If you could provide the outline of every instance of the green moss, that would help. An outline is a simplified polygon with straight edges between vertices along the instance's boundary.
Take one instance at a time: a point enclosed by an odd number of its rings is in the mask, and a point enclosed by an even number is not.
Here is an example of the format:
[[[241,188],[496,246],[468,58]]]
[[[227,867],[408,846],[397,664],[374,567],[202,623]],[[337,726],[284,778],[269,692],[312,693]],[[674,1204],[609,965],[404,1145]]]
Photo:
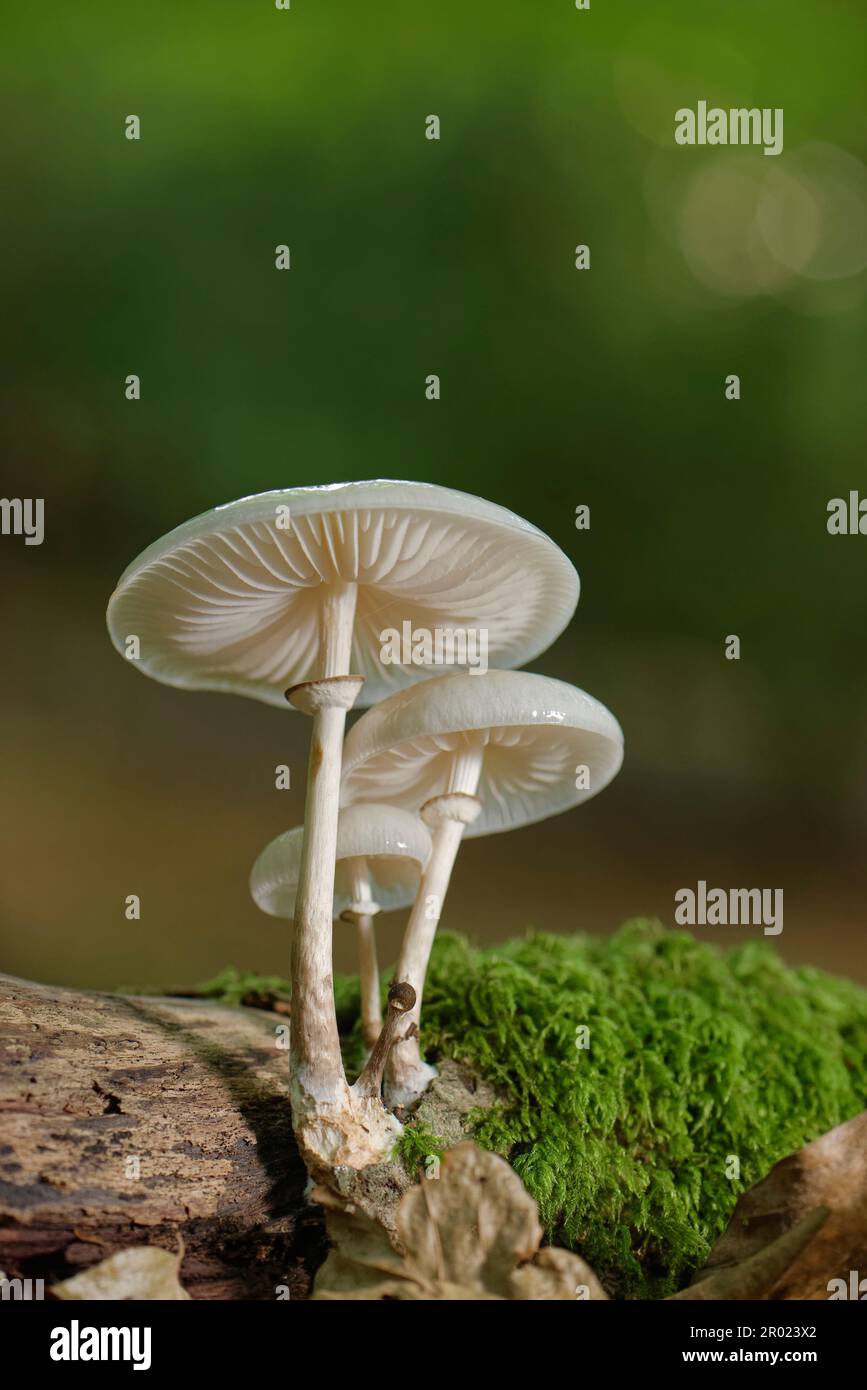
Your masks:
[[[447,1056],[469,1063],[502,1091],[503,1104],[475,1117],[477,1141],[508,1157],[537,1201],[550,1240],[579,1249],[612,1288],[629,1297],[661,1297],[689,1280],[727,1223],[739,1194],[765,1176],[776,1161],[867,1106],[867,991],[814,969],[786,967],[770,943],[758,939],[724,952],[655,923],[634,920],[610,938],[536,936],[478,951],[461,938],[443,933],[437,938],[425,991],[422,1039],[430,1057]],[[348,1068],[360,1065],[357,981],[338,976],[335,983]],[[409,1126],[397,1150],[411,1173],[441,1151],[440,1142],[423,1128]],[[283,991],[286,981],[225,974],[215,996],[237,1000],[250,992]],[[589,1050],[576,1048],[576,1029],[589,1028]],[[731,1155],[740,1162],[740,1178],[726,1176]]]
[[[264,1005],[270,997],[288,999],[291,994],[291,985],[286,978],[278,976],[265,976],[250,972],[240,971],[233,966],[228,966],[211,979],[196,986],[196,994],[233,1006],[239,1006],[251,997]],[[338,1021],[345,1024],[347,1029],[353,1026],[360,1010],[360,992],[358,978],[353,976],[336,976],[334,983],[335,1002]]]
[[[264,976],[251,972],[239,971],[233,966],[228,966],[211,979],[197,986],[197,994],[207,997],[232,1006],[239,1006],[250,999],[266,1001],[269,997],[288,998],[291,991],[290,983],[282,977],[274,976]]]
[[[415,1180],[421,1176],[429,1160],[433,1158],[439,1159],[445,1151],[446,1145],[423,1125],[416,1123],[412,1123],[405,1126],[402,1134],[395,1144],[393,1152],[394,1157],[401,1160],[408,1175]]]
[[[477,1117],[477,1140],[508,1157],[536,1199],[550,1239],[579,1248],[602,1276],[627,1296],[658,1297],[670,1292],[701,1264],[727,1222],[740,1192],[759,1181],[780,1158],[861,1110],[867,1103],[867,991],[811,968],[788,969],[768,942],[754,941],[723,952],[654,923],[633,921],[611,938],[535,936],[482,952],[445,933],[437,941],[425,990],[422,1038],[430,1056],[445,1055],[467,1061],[503,1090],[504,1105]],[[589,1027],[589,1050],[576,1048],[576,1029]],[[731,1154],[740,1161],[739,1181],[725,1175]]]

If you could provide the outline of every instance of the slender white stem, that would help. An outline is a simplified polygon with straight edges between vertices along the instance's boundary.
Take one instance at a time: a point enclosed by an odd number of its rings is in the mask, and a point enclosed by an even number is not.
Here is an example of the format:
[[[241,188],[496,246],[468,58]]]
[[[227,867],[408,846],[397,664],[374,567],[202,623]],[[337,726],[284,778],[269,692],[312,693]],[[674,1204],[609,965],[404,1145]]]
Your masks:
[[[374,919],[365,912],[356,914],[356,931],[358,939],[358,973],[361,985],[361,1036],[368,1048],[372,1047],[382,1031],[382,1009],[379,1003],[379,963],[377,959],[377,939],[374,932]]]
[[[291,704],[313,716],[302,848],[297,889],[292,964],[292,1017],[290,1033],[290,1089],[293,1127],[300,1152],[314,1180],[332,1180],[334,1167],[362,1168],[385,1158],[402,1128],[369,1087],[349,1088],[342,1064],[333,989],[332,962],[332,921],[342,749],[346,715],[360,692],[363,678],[349,674],[356,594],[355,584],[339,584],[324,593],[321,625],[322,675],[286,692]]]
[[[337,1099],[346,1085],[342,1061],[333,992],[332,965],[332,917],[342,750],[349,690],[333,678],[349,675],[356,592],[355,584],[340,584],[326,591],[321,620],[322,681],[309,683],[307,709],[314,715],[309,757],[302,850],[299,869],[292,962],[292,1015],[290,1059],[293,1084],[313,1100]]]
[[[447,791],[474,796],[477,790],[483,763],[484,750],[481,743],[475,743],[456,750],[452,756]]]
[[[416,1006],[407,1019],[408,1024],[417,1023],[425,974],[432,946],[457,853],[466,826],[460,821],[444,817],[433,829],[431,854],[419,886],[419,890],[406,929],[395,977],[398,981],[410,983],[416,991]],[[412,1052],[413,1048],[407,1046],[406,1052]]]
[[[453,755],[446,794],[435,798],[422,809],[422,816],[432,828],[432,848],[408,922],[394,980],[409,983],[416,992],[415,1005],[405,1015],[406,1028],[414,1031],[414,1036],[406,1037],[392,1048],[387,1065],[386,1098],[391,1105],[406,1105],[418,1098],[436,1073],[422,1058],[417,1033],[425,979],[429,958],[457,854],[466,825],[475,819],[481,806],[475,796],[482,768],[483,750],[481,746],[461,750]]]
[[[320,622],[320,648],[322,675],[325,679],[347,675],[350,671],[351,652],[357,596],[357,584],[339,580],[325,589]]]
[[[380,982],[373,917],[379,912],[379,905],[373,898],[367,859],[363,856],[350,856],[343,861],[352,900],[341,916],[355,923],[356,929],[359,965],[362,1035],[368,1049],[372,1048],[378,1039],[382,1026],[380,995]]]
[[[378,1037],[382,1027],[382,1019],[380,997],[380,981],[373,918],[368,914],[355,914],[358,950],[360,981],[362,1036],[367,1048],[372,1048]]]

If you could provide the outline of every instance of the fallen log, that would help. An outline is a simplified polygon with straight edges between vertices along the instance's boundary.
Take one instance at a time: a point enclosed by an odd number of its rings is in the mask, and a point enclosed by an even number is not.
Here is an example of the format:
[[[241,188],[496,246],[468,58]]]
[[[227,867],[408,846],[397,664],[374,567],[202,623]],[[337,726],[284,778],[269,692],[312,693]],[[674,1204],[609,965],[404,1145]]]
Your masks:
[[[328,1249],[321,1212],[304,1199],[307,1176],[292,1137],[288,1096],[288,1052],[282,1045],[287,1020],[266,1011],[226,1007],[207,1001],[100,994],[29,983],[0,975],[0,1270],[9,1278],[43,1278],[48,1286],[133,1245],[148,1244],[183,1253],[180,1282],[195,1299],[307,1298],[313,1275]]]

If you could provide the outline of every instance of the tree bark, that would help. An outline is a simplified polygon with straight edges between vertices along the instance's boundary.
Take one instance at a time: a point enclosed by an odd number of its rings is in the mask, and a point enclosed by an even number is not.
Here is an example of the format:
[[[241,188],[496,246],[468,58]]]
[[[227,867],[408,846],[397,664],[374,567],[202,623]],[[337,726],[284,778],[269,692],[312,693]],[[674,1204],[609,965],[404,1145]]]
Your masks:
[[[0,1270],[9,1278],[44,1278],[47,1286],[134,1244],[150,1244],[177,1251],[183,1240],[182,1284],[194,1299],[307,1298],[313,1273],[328,1251],[321,1212],[305,1202],[306,1173],[293,1139],[289,1106],[288,1051],[278,1045],[277,1029],[286,1029],[286,1020],[264,1011],[224,1007],[208,1001],[97,994],[29,983],[0,975]]]

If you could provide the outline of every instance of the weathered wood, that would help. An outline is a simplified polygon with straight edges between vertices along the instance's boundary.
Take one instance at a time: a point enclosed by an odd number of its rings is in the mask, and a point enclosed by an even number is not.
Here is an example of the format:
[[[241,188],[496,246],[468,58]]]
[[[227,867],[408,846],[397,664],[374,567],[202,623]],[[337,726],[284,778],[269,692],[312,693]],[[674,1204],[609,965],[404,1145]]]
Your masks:
[[[292,1137],[288,1090],[288,1052],[278,1047],[276,1031],[287,1021],[264,1011],[225,1008],[207,1001],[105,995],[33,984],[0,976],[0,1269],[9,1277],[44,1277],[49,1284],[132,1244],[149,1243],[176,1251],[184,1239],[181,1282],[195,1299],[307,1297],[313,1272],[327,1251],[321,1213],[305,1201],[306,1172]]]

